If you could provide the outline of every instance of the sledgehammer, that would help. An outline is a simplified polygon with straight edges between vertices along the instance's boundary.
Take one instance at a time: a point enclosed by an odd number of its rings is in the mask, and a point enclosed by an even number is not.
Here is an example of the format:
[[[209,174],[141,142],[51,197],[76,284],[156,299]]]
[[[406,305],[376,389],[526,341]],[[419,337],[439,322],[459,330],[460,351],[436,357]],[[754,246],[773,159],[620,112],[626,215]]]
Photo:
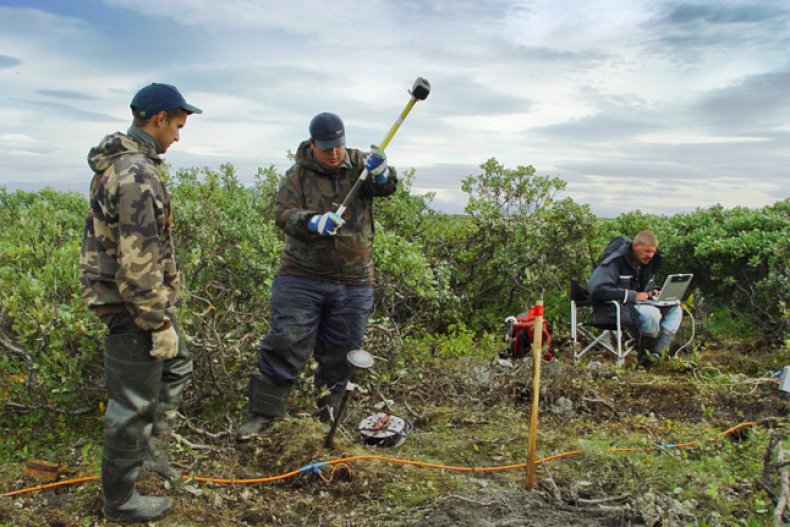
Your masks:
[[[430,93],[431,87],[429,81],[419,76],[414,82],[409,92],[411,97],[396,121],[392,126],[382,141],[377,145],[380,150],[385,150],[391,140],[417,101],[425,100]],[[364,169],[336,211],[337,215],[342,217],[349,204],[356,196],[362,183],[368,177],[368,170]],[[336,234],[336,230],[330,234]]]

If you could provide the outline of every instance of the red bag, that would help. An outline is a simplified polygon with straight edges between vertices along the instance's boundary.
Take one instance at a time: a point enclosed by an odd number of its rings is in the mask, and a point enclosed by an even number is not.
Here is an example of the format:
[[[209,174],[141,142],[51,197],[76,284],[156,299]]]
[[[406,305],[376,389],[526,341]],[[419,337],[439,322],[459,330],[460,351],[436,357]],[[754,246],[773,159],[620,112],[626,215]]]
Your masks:
[[[512,327],[513,342],[511,348],[511,354],[514,359],[521,359],[531,353],[532,344],[534,336],[534,327],[537,316],[538,306],[532,308],[526,313],[521,313],[516,317],[516,321]],[[549,362],[555,360],[552,347],[552,341],[548,322],[544,317],[543,322],[543,327],[542,346],[544,351],[543,360]]]

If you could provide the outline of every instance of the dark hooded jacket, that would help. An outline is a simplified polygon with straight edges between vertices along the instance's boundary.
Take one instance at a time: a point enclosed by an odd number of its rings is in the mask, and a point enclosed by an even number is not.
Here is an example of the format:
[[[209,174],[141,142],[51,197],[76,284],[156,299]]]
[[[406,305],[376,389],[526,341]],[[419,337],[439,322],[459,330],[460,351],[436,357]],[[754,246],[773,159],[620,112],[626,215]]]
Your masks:
[[[644,292],[655,289],[654,277],[663,259],[662,255],[657,252],[647,265],[640,265],[634,257],[632,249],[632,240],[622,235],[613,239],[606,247],[602,258],[588,282],[589,293],[594,302],[593,309],[596,323],[612,323],[616,322],[615,313],[615,307],[608,302],[614,300],[620,303],[622,308],[621,313],[622,323],[633,326],[637,326],[638,316],[634,307],[637,292]]]
[[[397,177],[395,170],[390,167],[389,181],[382,185],[377,184],[369,178],[363,182],[358,194],[349,204],[343,216],[345,223],[333,236],[322,236],[309,231],[307,225],[310,218],[315,215],[337,210],[364,168],[365,158],[362,151],[354,149],[347,149],[345,162],[337,171],[330,171],[323,167],[314,159],[309,141],[303,141],[297,150],[294,164],[285,175],[278,191],[275,215],[277,226],[285,232],[285,243],[278,275],[304,276],[335,283],[354,285],[374,286],[374,270],[372,256],[374,232],[372,201],[374,197],[389,196],[396,191]]]

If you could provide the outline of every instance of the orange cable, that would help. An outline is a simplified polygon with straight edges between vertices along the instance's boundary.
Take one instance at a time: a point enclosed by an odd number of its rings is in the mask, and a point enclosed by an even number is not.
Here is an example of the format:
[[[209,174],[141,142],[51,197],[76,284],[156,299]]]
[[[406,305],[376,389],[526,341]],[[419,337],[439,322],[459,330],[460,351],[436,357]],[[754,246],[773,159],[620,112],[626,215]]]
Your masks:
[[[193,480],[199,482],[206,482],[222,484],[243,484],[266,483],[286,479],[304,472],[300,469],[283,474],[275,476],[261,478],[243,479],[227,479],[203,477],[195,477],[183,476],[183,480]]]
[[[94,480],[98,480],[101,476],[91,476],[62,481],[19,490],[0,494],[0,497],[10,497],[40,490],[81,483]]]
[[[451,466],[418,461],[401,459],[377,455],[357,455],[324,462],[313,463],[302,468],[276,476],[247,479],[232,479],[182,476],[184,480],[208,483],[227,484],[244,484],[267,483],[286,479],[304,473],[312,471],[318,474],[321,479],[328,483],[332,481],[335,471],[341,466],[345,465],[350,475],[351,469],[347,465],[352,462],[365,460],[374,461],[381,461],[418,467],[470,473],[489,472],[495,472],[526,468],[529,463],[490,467],[471,467]],[[26,493],[62,486],[76,484],[99,479],[101,476],[90,476],[48,484],[0,494],[0,497],[10,497]],[[732,427],[711,438],[673,445],[662,445],[666,448],[682,448],[721,438],[743,428],[757,426],[758,422],[750,421]],[[576,450],[554,455],[535,461],[536,465],[567,457],[582,455],[584,451]],[[606,452],[628,452],[649,451],[660,447],[623,447],[619,448],[609,448]],[[320,469],[325,466],[333,466],[328,478],[323,475]]]

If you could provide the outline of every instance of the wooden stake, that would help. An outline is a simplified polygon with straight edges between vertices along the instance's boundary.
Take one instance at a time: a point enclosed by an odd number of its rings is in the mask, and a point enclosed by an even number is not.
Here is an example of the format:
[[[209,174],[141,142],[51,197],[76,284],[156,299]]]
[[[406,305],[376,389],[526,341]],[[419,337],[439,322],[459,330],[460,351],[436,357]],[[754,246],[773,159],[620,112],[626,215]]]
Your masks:
[[[534,308],[535,316],[533,328],[533,343],[532,347],[533,365],[532,394],[532,402],[530,423],[526,485],[526,490],[532,490],[535,485],[535,468],[538,426],[539,402],[542,352],[543,315],[544,313],[543,301],[539,299]]]

